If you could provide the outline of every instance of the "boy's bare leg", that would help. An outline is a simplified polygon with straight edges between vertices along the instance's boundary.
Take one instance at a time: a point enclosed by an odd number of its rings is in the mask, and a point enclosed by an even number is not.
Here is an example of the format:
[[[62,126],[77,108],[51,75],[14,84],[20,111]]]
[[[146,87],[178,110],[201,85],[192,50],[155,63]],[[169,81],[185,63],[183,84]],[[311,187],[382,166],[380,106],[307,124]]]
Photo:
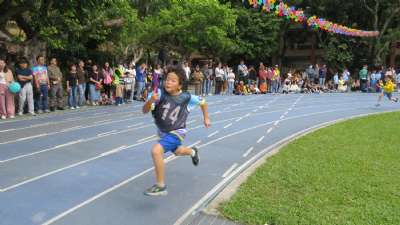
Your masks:
[[[192,162],[194,166],[198,166],[199,162],[200,158],[199,160],[198,149],[195,147],[191,148],[183,146],[181,146],[175,151],[175,155],[179,156],[183,156],[187,155],[191,156]]]
[[[158,185],[161,186],[161,187],[165,185],[165,171],[164,156],[164,152],[163,147],[159,144],[155,144],[152,149],[152,157],[155,169],[157,186]]]
[[[180,156],[184,156],[189,155],[191,156],[193,152],[193,149],[188,147],[182,146],[181,146],[175,151],[175,155]]]

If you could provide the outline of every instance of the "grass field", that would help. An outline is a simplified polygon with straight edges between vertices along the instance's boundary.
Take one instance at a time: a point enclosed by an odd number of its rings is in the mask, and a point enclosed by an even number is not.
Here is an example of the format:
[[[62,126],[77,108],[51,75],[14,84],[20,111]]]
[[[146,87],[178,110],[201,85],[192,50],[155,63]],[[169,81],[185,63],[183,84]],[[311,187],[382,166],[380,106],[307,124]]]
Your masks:
[[[285,224],[289,225],[300,224],[314,225],[349,224],[365,225],[372,224],[400,224],[400,112],[395,112],[361,118],[340,123],[320,130],[305,136],[291,143],[285,147],[276,155],[268,159],[266,163],[257,169],[240,188],[230,201],[221,205],[220,210],[224,216],[241,224],[277,224]]]

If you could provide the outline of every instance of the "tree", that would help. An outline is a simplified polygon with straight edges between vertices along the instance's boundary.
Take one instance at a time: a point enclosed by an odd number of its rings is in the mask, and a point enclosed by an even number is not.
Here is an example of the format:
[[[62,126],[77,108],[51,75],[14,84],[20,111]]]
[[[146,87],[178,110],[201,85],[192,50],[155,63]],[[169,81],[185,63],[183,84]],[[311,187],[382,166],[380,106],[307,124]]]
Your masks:
[[[218,56],[233,51],[233,42],[228,36],[235,31],[236,16],[229,5],[223,5],[215,0],[205,0],[201,1],[193,0],[173,0],[170,8],[161,10],[158,14],[145,18],[146,30],[144,39],[147,45],[157,49],[166,48],[167,50],[174,51],[187,58],[191,53],[196,52],[210,56]]]
[[[400,0],[389,0],[385,1],[375,0],[363,0],[363,5],[366,9],[366,10],[370,15],[368,22],[369,27],[380,32],[378,37],[369,41],[371,45],[370,52],[370,57],[375,65],[379,65],[385,62],[385,57],[388,53],[390,45],[393,41],[400,39],[400,29],[399,25],[400,21],[399,17],[400,11]]]
[[[257,10],[253,10],[244,8],[236,8],[236,14],[238,15],[237,24],[237,28],[235,34],[235,41],[236,45],[235,54],[244,56],[247,60],[254,61],[267,61],[274,53],[278,52],[279,44],[278,39],[280,30],[282,23],[282,19],[278,18],[273,15],[267,14],[263,14]]]
[[[109,36],[114,26],[123,26],[123,22],[131,19],[133,14],[129,13],[130,18],[124,18],[128,6],[126,1],[110,0],[105,1],[95,0],[79,1],[71,0],[65,1],[47,0],[29,1],[5,0],[0,2],[0,6],[8,6],[10,13],[0,15],[0,23],[4,23],[1,27],[3,42],[10,42],[13,40],[5,28],[4,24],[8,21],[15,21],[18,26],[25,34],[21,44],[24,48],[24,55],[32,60],[37,54],[46,52],[47,47],[54,49],[68,50],[69,52],[84,51],[90,48],[96,48],[100,43],[105,41]]]

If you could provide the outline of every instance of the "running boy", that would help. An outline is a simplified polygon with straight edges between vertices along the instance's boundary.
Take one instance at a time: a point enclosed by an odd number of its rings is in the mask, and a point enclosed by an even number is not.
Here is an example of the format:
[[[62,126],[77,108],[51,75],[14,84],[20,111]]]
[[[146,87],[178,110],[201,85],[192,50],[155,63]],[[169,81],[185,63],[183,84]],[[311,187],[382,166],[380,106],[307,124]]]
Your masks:
[[[164,182],[165,178],[164,162],[163,153],[171,152],[178,156],[183,156],[187,155],[191,156],[192,162],[196,167],[199,163],[199,155],[196,147],[191,148],[182,146],[181,143],[183,140],[187,131],[186,128],[186,122],[189,112],[189,106],[195,105],[199,105],[203,113],[204,124],[207,129],[210,125],[210,121],[208,115],[207,106],[204,99],[201,100],[198,96],[194,96],[186,92],[182,92],[182,85],[184,84],[186,77],[185,72],[180,66],[169,68],[163,89],[161,90],[154,90],[154,92],[150,94],[147,101],[143,107],[143,113],[147,113],[154,107],[152,113],[158,130],[158,134],[160,138],[159,142],[152,147],[152,155],[156,176],[156,184],[146,190],[143,194],[150,196],[154,196],[167,195],[167,187]]]
[[[394,102],[398,102],[398,98],[391,97],[394,90],[394,85],[390,76],[386,76],[385,79],[386,84],[382,87],[380,87],[384,90],[380,93],[378,100],[378,103],[376,105],[377,107],[380,106],[380,103],[383,97],[386,96],[389,100]]]

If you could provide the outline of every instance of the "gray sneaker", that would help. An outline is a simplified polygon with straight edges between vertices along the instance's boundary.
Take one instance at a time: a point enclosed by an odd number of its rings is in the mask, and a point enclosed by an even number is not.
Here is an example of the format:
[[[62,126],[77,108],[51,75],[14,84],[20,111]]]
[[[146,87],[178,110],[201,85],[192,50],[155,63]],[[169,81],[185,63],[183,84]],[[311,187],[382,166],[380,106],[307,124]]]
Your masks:
[[[156,184],[151,187],[145,190],[144,195],[149,196],[164,196],[168,194],[167,189],[167,187],[166,186],[162,187],[160,187]]]

